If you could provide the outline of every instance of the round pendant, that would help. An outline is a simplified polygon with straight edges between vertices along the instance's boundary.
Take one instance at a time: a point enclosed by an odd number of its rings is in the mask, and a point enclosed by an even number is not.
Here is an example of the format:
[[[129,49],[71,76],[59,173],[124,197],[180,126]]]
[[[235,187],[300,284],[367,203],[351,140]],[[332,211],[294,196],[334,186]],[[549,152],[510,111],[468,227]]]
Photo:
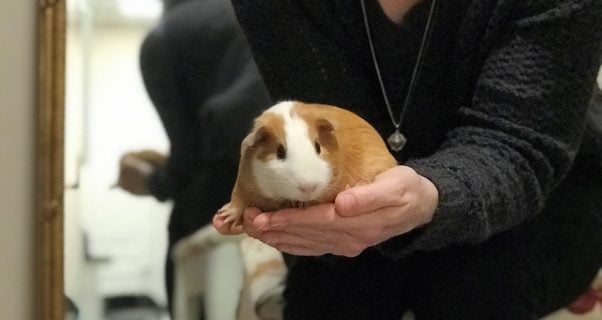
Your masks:
[[[389,146],[391,150],[397,152],[403,149],[407,141],[406,137],[398,130],[397,130],[392,134],[391,134],[387,140]]]

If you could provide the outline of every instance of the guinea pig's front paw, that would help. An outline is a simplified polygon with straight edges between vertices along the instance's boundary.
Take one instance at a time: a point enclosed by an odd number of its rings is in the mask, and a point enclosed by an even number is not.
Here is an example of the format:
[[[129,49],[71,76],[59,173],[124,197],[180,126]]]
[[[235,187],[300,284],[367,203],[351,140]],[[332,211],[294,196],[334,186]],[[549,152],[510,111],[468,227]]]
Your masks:
[[[231,235],[243,233],[242,224],[242,215],[245,208],[240,208],[236,206],[231,203],[228,203],[218,210],[216,214],[213,219],[213,225],[219,232],[223,234],[227,234]]]
[[[216,215],[225,221],[223,222],[226,223],[232,223],[235,225],[240,225],[242,221],[242,216],[243,210],[238,208],[230,203],[228,203],[218,210]]]

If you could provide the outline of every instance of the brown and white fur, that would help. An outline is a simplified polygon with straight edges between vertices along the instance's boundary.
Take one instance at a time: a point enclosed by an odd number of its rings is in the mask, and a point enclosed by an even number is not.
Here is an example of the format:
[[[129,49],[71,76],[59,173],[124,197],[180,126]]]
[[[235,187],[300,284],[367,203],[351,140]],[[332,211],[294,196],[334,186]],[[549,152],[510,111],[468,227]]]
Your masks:
[[[236,226],[240,226],[242,213],[248,207],[256,207],[264,211],[272,211],[292,207],[305,207],[322,203],[332,203],[339,192],[353,186],[372,182],[376,175],[398,164],[395,159],[389,152],[382,138],[370,124],[355,114],[347,110],[333,106],[287,101],[279,103],[268,109],[256,119],[252,131],[242,142],[238,176],[231,197],[231,201],[218,211],[217,218],[231,224],[233,232]],[[238,227],[237,232],[243,231]]]

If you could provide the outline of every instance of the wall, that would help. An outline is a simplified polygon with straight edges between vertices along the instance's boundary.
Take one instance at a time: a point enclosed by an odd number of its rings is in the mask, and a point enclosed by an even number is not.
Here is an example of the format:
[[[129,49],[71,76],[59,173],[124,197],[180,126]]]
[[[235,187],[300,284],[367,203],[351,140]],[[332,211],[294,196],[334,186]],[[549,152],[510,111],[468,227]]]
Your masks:
[[[148,148],[166,152],[168,148],[168,141],[156,112],[149,99],[142,82],[138,58],[141,43],[154,22],[142,25],[131,24],[115,25],[96,24],[89,35],[72,24],[67,35],[66,150],[67,185],[74,176],[79,176],[79,189],[67,190],[65,202],[65,275],[66,293],[79,307],[83,319],[97,320],[103,297],[126,294],[146,294],[161,305],[165,305],[163,273],[165,253],[167,245],[167,221],[170,209],[170,203],[160,203],[151,197],[135,197],[121,190],[110,188],[117,180],[119,158],[124,152]],[[88,236],[88,254],[106,259],[102,264],[84,260],[81,240],[84,233]],[[79,167],[74,164],[78,154],[83,154],[85,160]],[[87,101],[84,94],[85,83],[89,83]],[[84,65],[89,66],[89,71],[84,72]],[[89,51],[84,50],[85,44],[90,46]],[[91,53],[86,60],[84,52]],[[79,174],[72,173],[79,170]]]
[[[112,263],[99,270],[100,279],[99,288],[104,294],[117,294],[130,291],[149,295],[160,304],[165,304],[163,276],[164,260],[167,244],[167,223],[171,203],[160,203],[151,197],[135,197],[122,191],[107,188],[117,180],[119,156],[129,150],[152,149],[165,153],[168,149],[168,142],[157,113],[149,99],[142,82],[138,59],[141,42],[152,26],[96,27],[92,49],[88,135],[87,162],[82,171],[82,203],[83,224],[87,226],[93,248],[100,254],[112,256]]]
[[[33,318],[33,248],[34,184],[35,106],[36,17],[36,1],[10,0],[0,0],[0,93],[0,254],[2,258],[0,266],[0,308],[3,319],[27,320]]]

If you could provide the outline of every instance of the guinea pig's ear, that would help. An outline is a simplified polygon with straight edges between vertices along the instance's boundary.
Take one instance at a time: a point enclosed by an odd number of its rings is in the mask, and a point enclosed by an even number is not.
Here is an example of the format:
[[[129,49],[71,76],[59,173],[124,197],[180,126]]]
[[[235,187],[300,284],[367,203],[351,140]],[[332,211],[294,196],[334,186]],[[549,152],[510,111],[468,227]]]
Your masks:
[[[242,145],[243,153],[246,148],[255,146],[264,143],[270,139],[272,135],[270,131],[266,126],[260,126],[256,128],[243,140]]]
[[[323,147],[335,149],[339,146],[338,145],[335,134],[334,133],[335,129],[331,122],[325,119],[321,118],[316,120],[315,124],[316,128],[316,131],[318,135],[318,141]]]

